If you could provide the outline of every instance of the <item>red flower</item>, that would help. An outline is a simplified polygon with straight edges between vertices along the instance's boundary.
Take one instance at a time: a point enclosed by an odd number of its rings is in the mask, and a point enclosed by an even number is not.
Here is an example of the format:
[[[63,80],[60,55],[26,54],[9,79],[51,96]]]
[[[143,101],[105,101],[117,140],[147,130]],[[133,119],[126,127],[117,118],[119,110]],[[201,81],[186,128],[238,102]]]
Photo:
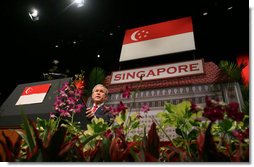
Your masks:
[[[239,122],[240,120],[241,122],[244,117],[244,113],[243,113],[238,110],[239,106],[239,104],[235,102],[232,102],[228,105],[227,112],[228,117],[234,120]]]
[[[238,130],[234,130],[232,133],[232,135],[238,139],[240,141],[242,141],[244,139],[245,135],[246,134]]]
[[[211,97],[210,99],[207,95],[205,98],[206,105],[207,107],[211,107],[212,105]]]
[[[218,107],[206,107],[204,110],[204,116],[211,120],[213,122],[217,120],[222,120],[224,117],[224,113],[225,109],[224,111],[221,107],[216,106]]]
[[[117,110],[118,112],[125,111],[127,108],[121,100],[120,103],[118,105]]]
[[[84,89],[85,85],[86,85],[84,81],[85,80],[75,80],[74,83],[75,87],[80,90],[80,89]]]
[[[109,129],[105,132],[104,136],[109,139],[113,138],[113,132]]]

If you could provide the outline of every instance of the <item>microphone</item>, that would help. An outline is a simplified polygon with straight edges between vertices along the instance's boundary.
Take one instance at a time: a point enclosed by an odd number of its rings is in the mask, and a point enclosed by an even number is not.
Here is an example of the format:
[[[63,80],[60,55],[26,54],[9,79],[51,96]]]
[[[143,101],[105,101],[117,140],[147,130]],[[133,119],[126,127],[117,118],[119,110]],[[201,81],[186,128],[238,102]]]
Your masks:
[[[52,73],[43,73],[43,77],[45,78],[49,76],[50,76],[56,79],[61,78],[67,77],[65,76],[67,75],[60,73],[56,73],[50,72]]]

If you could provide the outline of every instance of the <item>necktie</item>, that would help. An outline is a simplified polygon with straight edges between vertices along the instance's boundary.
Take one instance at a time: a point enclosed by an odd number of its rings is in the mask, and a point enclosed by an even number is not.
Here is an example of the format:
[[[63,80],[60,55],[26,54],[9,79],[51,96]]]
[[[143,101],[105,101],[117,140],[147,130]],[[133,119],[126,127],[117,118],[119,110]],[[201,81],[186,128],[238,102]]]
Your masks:
[[[92,111],[92,112],[96,112],[96,111],[98,107],[98,105],[94,105]]]

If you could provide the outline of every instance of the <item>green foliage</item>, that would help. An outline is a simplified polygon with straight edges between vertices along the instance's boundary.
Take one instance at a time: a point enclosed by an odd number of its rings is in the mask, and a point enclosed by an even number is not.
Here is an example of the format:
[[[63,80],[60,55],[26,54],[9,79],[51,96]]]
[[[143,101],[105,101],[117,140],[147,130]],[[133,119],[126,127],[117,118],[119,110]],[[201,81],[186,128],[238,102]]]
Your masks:
[[[202,116],[203,109],[198,112],[191,111],[191,102],[185,101],[176,105],[169,103],[165,104],[165,111],[157,113],[159,122],[153,122],[147,134],[144,126],[144,133],[136,135],[139,137],[125,138],[125,136],[130,130],[138,127],[139,120],[134,118],[138,116],[132,113],[128,119],[129,112],[123,111],[116,117],[115,123],[109,126],[100,118],[93,118],[87,126],[87,130],[81,130],[76,122],[70,122],[67,120],[62,121],[57,118],[46,120],[38,119],[34,122],[30,120],[23,114],[23,122],[22,127],[24,131],[17,131],[20,135],[24,143],[21,145],[15,144],[19,149],[19,154],[11,144],[6,144],[1,141],[0,143],[4,148],[9,161],[57,162],[68,161],[74,162],[76,161],[103,162],[116,161],[127,162],[131,161],[144,162],[172,161],[183,162],[217,162],[236,161],[240,162],[249,160],[248,152],[249,148],[249,139],[246,131],[248,124],[244,121],[249,118],[246,115],[243,120],[237,122],[227,117],[222,120],[212,122]],[[172,126],[176,128],[178,136],[162,145],[157,132],[158,127],[163,128],[168,126]],[[5,141],[9,141],[7,136]]]
[[[203,116],[205,111],[201,106],[197,107],[198,111],[191,109],[191,103],[187,101],[183,101],[183,102],[176,105],[172,104],[165,104],[166,111],[157,114],[161,127],[165,127],[170,126],[176,128],[176,132],[178,136],[172,140],[173,146],[177,148],[182,150],[186,150],[184,155],[178,151],[167,148],[165,149],[171,150],[171,153],[177,154],[182,161],[219,161],[217,162],[226,161],[244,161],[248,160],[249,138],[248,134],[248,130],[249,124],[245,122],[248,120],[248,115],[245,115],[242,121],[235,121],[225,113],[223,120],[211,121]],[[207,112],[225,112],[221,109],[224,109],[228,107],[226,104],[214,101],[211,101],[211,106],[207,107]]]
[[[183,101],[183,102],[176,105],[169,103],[165,103],[165,106],[166,112],[161,112],[157,114],[157,116],[161,122],[162,124],[162,126],[167,126],[169,125],[176,128],[177,129],[179,129],[179,131],[176,131],[181,135],[183,133],[187,135],[190,133],[193,126],[192,127],[192,122],[194,122],[194,117],[192,113],[187,111],[191,110],[190,109],[191,103],[188,101]]]
[[[140,121],[141,120],[137,119],[138,114],[136,112],[132,113],[131,113],[128,111],[124,112],[122,112],[118,115],[116,116],[115,121],[115,126],[119,127],[122,126],[123,126],[124,133],[127,138],[125,139],[130,140],[132,140],[137,141],[135,140],[140,140],[140,135],[135,137],[136,138],[130,137],[129,139],[128,135],[131,130],[137,129],[140,125]]]
[[[99,67],[95,67],[90,71],[89,75],[87,83],[88,83],[84,93],[85,93],[85,96],[88,97],[91,95],[93,87],[98,84],[100,84],[104,82],[105,77],[106,73],[105,75],[105,70]]]
[[[220,69],[224,71],[226,74],[230,76],[230,78],[235,79],[233,80],[237,81],[241,80],[241,75],[242,67],[240,67],[236,64],[235,63],[224,60],[220,61],[219,65]]]
[[[28,119],[24,113],[21,113],[23,119],[23,123],[22,127],[26,133],[24,135],[21,131],[17,130],[17,133],[21,135],[21,136],[25,141],[27,143],[28,147],[30,150],[31,152],[34,149],[35,145],[35,138],[33,138],[34,134],[31,126]]]
[[[132,112],[132,107],[135,103],[137,89],[132,95],[132,102],[129,109],[122,104],[120,113],[118,107],[114,123],[109,126],[103,119],[94,117],[87,126],[87,130],[82,130],[77,122],[65,118],[57,117],[46,120],[38,118],[35,122],[30,120],[22,113],[23,121],[22,127],[23,131],[16,130],[21,138],[15,143],[15,147],[10,143],[10,139],[3,133],[6,142],[0,141],[0,145],[3,147],[7,162],[8,161],[59,162],[128,162],[132,161],[141,162],[156,162],[160,161],[165,162],[221,162],[234,161],[238,162],[249,161],[249,116],[245,113],[243,119],[235,121],[225,113],[221,119],[211,121],[205,115],[205,108],[199,106],[194,109],[193,104],[189,101],[183,101],[178,104],[165,103],[164,110],[156,115],[157,119],[152,116],[152,124],[147,134],[146,125],[140,125],[140,112]],[[101,83],[105,76],[104,71],[99,69],[94,68],[91,72],[89,85],[87,90],[92,89],[97,83]],[[221,102],[211,101],[208,111],[217,113],[226,110],[230,105]],[[165,131],[168,126],[175,128],[178,137],[171,139]],[[136,134],[132,136],[127,136],[131,131],[141,127],[144,128],[142,133]],[[168,137],[168,141],[161,142],[157,130],[161,131]],[[227,64],[223,67],[230,66],[233,71],[234,66]],[[145,115],[145,119],[147,119],[147,112]],[[130,95],[128,91],[125,95]]]
[[[49,121],[37,119],[37,124],[29,119],[23,114],[23,121],[22,128],[24,131],[16,131],[23,139],[24,143],[21,150],[27,150],[24,148],[28,147],[28,150],[26,152],[22,152],[22,156],[20,157],[20,161],[31,161],[42,162],[61,161],[65,161],[68,157],[68,153],[74,145],[77,140],[77,136],[73,136],[67,139],[67,127],[63,126],[56,127],[54,122],[50,119]]]

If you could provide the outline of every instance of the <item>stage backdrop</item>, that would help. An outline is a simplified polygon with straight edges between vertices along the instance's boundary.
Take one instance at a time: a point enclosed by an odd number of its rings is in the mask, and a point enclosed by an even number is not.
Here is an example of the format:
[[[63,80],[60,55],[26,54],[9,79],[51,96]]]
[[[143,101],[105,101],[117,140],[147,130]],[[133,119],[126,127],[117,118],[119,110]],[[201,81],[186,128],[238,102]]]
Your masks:
[[[21,123],[23,123],[21,112],[22,112],[29,118],[36,120],[37,117],[48,119],[50,115],[50,112],[54,112],[53,106],[57,92],[61,88],[63,83],[70,81],[71,78],[65,78],[61,79],[37,82],[22,84],[18,85],[14,90],[9,96],[3,104],[0,109],[0,128],[19,128]]]

